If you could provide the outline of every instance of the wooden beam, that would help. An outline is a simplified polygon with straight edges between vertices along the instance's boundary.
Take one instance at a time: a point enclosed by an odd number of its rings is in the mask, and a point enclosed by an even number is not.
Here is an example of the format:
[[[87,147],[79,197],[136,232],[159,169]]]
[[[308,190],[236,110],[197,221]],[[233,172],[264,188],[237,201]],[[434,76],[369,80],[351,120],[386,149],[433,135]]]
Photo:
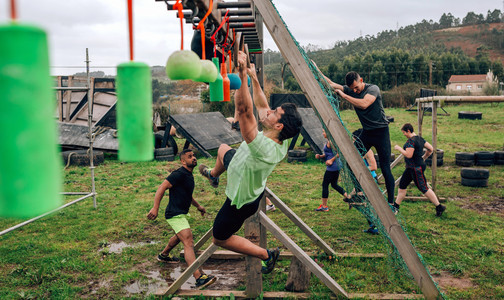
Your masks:
[[[213,229],[213,227],[206,232],[194,246],[194,250],[195,252],[199,250],[205,243],[206,241],[212,237]],[[166,130],[167,133],[170,130]]]
[[[344,289],[335,281],[316,263],[291,239],[270,219],[266,215],[262,210],[259,214],[261,223],[285,246],[306,266],[309,268],[312,273],[316,276],[336,295],[340,295],[348,298],[348,295]]]
[[[261,261],[260,259],[252,256],[247,255],[245,258],[246,268],[245,266],[246,282],[246,293],[247,297],[253,299],[259,297],[263,289],[261,267],[262,269]],[[244,227],[244,232],[245,238],[254,244],[258,246],[260,245],[261,227],[258,214],[257,212],[245,220]]]
[[[384,199],[365,164],[353,144],[341,121],[333,109],[302,55],[272,3],[268,0],[253,0],[254,4],[263,17],[263,21],[277,45],[284,58],[290,65],[292,72],[303,90],[315,112],[323,124],[332,142],[338,141],[337,145],[363,188],[365,193],[391,239],[426,298],[435,299],[439,296],[439,292],[428,272],[420,260],[418,255],[408,238],[397,221],[388,204]]]
[[[427,197],[421,196],[407,196],[403,199],[405,200],[418,201],[430,201]],[[446,200],[446,198],[438,197],[438,200],[441,202],[445,202]]]
[[[283,213],[302,231],[321,249],[327,254],[335,256],[336,254],[334,250],[321,238],[300,218],[282,201],[266,186],[265,192],[270,196],[270,199],[275,206]]]
[[[387,294],[381,293],[377,294],[357,293],[352,293],[348,295],[350,299],[424,299],[423,295],[415,294]]]
[[[197,269],[201,267],[201,266],[219,247],[212,243],[191,265],[187,267],[185,271],[181,274],[179,278],[170,285],[167,290],[162,292],[161,295],[171,295],[175,293],[189,278]]]
[[[504,96],[432,96],[430,97],[416,98],[414,102],[420,103],[440,102],[462,103],[460,102],[477,103],[481,103],[500,102],[504,102]]]
[[[211,256],[212,259],[233,260],[244,259],[246,255],[232,251],[228,250],[216,250]],[[334,256],[338,258],[384,258],[387,256],[383,253],[361,253],[339,252],[335,252]],[[291,259],[295,255],[289,251],[282,251],[279,256],[279,260]],[[319,253],[315,252],[305,252],[309,256],[315,256]],[[201,255],[204,251],[199,250],[195,252],[197,256]],[[184,255],[184,250],[180,251],[180,256],[183,257]]]
[[[205,297],[209,297],[213,298],[220,297],[228,297],[232,294],[235,299],[249,299],[247,296],[245,291],[231,290],[179,290],[177,293],[178,296],[191,297],[197,297],[201,295]],[[308,299],[311,297],[310,293],[281,292],[263,292],[261,299],[282,299],[286,298],[295,299]]]
[[[437,107],[436,103],[433,103],[432,108],[432,144],[433,148],[431,168],[431,174],[432,178],[431,183],[432,189],[435,193],[436,189],[436,185],[437,165]]]

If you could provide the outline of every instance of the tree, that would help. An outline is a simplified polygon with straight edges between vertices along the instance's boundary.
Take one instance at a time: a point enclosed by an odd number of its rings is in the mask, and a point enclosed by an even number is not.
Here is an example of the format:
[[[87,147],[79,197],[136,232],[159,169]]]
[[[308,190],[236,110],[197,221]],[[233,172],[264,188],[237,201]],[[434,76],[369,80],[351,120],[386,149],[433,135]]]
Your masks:
[[[462,25],[471,25],[478,24],[479,19],[477,15],[473,12],[471,11],[472,12],[468,12],[466,16],[464,17],[462,21]]]
[[[501,11],[497,9],[495,9],[491,12],[489,9],[487,14],[486,21],[488,23],[497,23],[501,22]]]
[[[444,12],[440,19],[439,23],[441,28],[449,28],[453,26],[455,22],[455,17],[450,13],[447,14],[445,13]]]

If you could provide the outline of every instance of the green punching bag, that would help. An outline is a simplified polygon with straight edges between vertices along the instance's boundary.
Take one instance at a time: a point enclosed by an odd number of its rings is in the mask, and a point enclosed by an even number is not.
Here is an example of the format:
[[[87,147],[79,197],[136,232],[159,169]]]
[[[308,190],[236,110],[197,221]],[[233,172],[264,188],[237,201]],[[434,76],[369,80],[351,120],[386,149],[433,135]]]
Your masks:
[[[56,122],[54,117],[55,109],[55,95],[52,90],[52,84],[49,68],[49,56],[46,32],[36,27],[16,24],[0,26],[0,165],[0,216],[24,218],[33,217],[57,208],[61,203],[62,180],[61,175],[62,166],[59,154]]]
[[[219,59],[215,57],[212,60],[216,67],[218,72],[217,78],[214,82],[210,82],[209,84],[210,94],[210,101],[213,102],[220,102],[224,101],[223,79],[222,75],[220,74],[219,67]]]
[[[151,74],[149,66],[143,63],[130,61],[130,62],[120,64],[117,68],[116,86],[117,94],[117,117],[119,148],[119,159],[122,161],[132,162],[139,161],[151,161],[154,157],[154,141],[152,117],[152,89]]]

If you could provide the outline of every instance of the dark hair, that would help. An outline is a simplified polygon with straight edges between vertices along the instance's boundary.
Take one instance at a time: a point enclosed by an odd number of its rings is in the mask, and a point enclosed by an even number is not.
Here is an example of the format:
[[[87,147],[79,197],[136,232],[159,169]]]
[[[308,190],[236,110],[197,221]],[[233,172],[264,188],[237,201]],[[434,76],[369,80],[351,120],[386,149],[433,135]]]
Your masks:
[[[355,130],[352,134],[355,139],[359,139],[362,133],[363,129],[362,128],[358,128],[360,129]]]
[[[180,158],[182,161],[182,156],[190,152],[194,152],[193,151],[192,149],[183,149],[180,154]]]
[[[401,130],[406,132],[408,131],[412,133],[414,132],[414,128],[413,128],[412,124],[408,123],[406,123],[402,126]]]
[[[279,121],[279,123],[283,124],[283,128],[279,134],[279,140],[282,141],[293,137],[300,132],[302,125],[302,120],[300,115],[295,104],[291,103],[285,103],[280,106],[284,111]]]
[[[350,87],[353,83],[355,81],[359,81],[357,80],[361,77],[360,76],[358,73],[354,71],[351,71],[346,74],[345,79],[346,85]]]

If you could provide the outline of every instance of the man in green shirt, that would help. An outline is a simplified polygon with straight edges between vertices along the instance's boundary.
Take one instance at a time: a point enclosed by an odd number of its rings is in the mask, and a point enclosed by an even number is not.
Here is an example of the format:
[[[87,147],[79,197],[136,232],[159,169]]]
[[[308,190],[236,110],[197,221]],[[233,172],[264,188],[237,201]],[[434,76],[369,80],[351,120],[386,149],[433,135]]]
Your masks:
[[[229,146],[224,144],[219,147],[215,168],[210,169],[204,165],[200,165],[199,169],[203,176],[208,178],[213,187],[218,187],[218,177],[227,170],[228,174],[228,182],[226,188],[226,200],[215,219],[213,229],[213,240],[214,244],[229,250],[263,259],[262,273],[266,274],[272,272],[279,254],[279,249],[269,250],[259,247],[248,240],[235,234],[241,227],[246,219],[255,213],[263,196],[267,178],[273,170],[277,163],[281,161],[287,153],[289,145],[289,139],[299,133],[302,125],[302,121],[295,105],[291,103],[285,103],[274,110],[270,108],[257,78],[254,65],[249,68],[246,67],[247,57],[245,53],[240,52],[238,57],[239,73],[242,82],[247,82],[247,72],[251,79],[253,87],[254,101],[263,131],[258,131],[258,125],[253,113],[253,107],[252,98],[246,84],[242,84],[241,88],[235,93],[235,114],[238,118],[241,133],[244,140],[236,151]]]

